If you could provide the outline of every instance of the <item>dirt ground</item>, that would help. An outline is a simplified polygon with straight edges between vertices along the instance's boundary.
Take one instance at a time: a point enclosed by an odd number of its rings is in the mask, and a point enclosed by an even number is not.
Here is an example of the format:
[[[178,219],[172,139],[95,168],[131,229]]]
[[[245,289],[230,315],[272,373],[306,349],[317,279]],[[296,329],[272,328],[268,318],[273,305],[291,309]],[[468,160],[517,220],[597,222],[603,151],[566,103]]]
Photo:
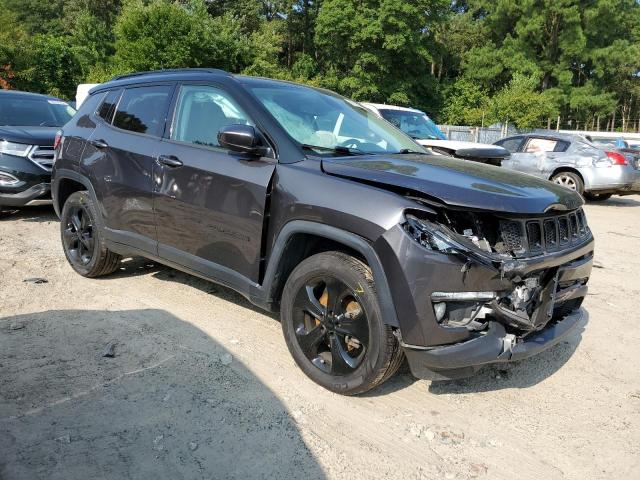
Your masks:
[[[127,261],[120,272],[102,279],[87,280],[74,273],[62,255],[56,218],[49,207],[25,210],[0,218],[0,479],[78,479],[362,478],[623,479],[640,478],[640,255],[640,195],[587,205],[586,211],[597,241],[596,262],[586,303],[588,322],[581,334],[532,359],[505,366],[487,368],[473,378],[455,382],[418,381],[404,372],[368,395],[352,398],[335,395],[310,382],[296,367],[285,346],[277,318],[257,310],[233,291],[139,259]],[[102,357],[109,343],[114,343],[114,358]],[[49,283],[24,282],[33,277],[44,277]]]

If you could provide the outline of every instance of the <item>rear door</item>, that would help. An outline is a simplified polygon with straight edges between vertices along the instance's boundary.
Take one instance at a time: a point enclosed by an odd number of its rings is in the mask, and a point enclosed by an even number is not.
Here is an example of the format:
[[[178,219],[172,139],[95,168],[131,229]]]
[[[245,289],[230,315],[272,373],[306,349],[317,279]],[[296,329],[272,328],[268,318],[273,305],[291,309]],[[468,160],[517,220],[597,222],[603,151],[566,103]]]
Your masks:
[[[100,121],[89,142],[88,149],[92,149],[92,154],[84,157],[88,173],[96,186],[107,229],[107,235],[111,240],[133,246],[153,254],[157,254],[157,244],[153,203],[153,168],[174,88],[173,83],[130,87],[108,94],[99,110]]]
[[[251,107],[220,85],[210,84],[184,84],[177,93],[171,129],[161,144],[154,173],[155,191],[155,209],[159,256],[219,280],[232,286],[243,278],[258,282],[261,254],[261,249],[267,190],[277,162],[271,158],[257,158],[231,152],[218,146],[217,135],[222,127],[234,124],[256,125],[249,113]]]
[[[517,170],[544,178],[547,178],[547,173],[553,164],[561,161],[565,151],[569,148],[569,143],[563,140],[551,138],[531,136],[524,143],[522,147],[522,152],[515,154],[515,160],[517,163]]]

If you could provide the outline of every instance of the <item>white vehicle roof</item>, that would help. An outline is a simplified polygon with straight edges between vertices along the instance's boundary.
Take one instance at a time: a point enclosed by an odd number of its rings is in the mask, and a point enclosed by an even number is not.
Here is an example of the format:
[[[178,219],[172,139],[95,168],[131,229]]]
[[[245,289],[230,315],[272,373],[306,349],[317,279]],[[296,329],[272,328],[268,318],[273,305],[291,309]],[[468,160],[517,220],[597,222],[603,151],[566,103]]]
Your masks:
[[[392,110],[407,111],[424,114],[425,113],[417,109],[392,105],[366,102],[360,102],[362,106],[368,107],[372,107],[378,110],[384,109],[387,110]]]

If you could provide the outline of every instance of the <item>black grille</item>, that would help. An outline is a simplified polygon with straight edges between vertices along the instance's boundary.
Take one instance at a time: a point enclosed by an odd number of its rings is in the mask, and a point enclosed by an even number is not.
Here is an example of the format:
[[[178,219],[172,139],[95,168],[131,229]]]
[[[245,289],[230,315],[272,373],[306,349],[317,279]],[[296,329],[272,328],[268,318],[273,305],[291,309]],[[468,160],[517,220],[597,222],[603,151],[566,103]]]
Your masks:
[[[44,169],[48,171],[51,171],[53,165],[54,157],[55,152],[53,146],[36,146],[30,153],[28,157],[29,158]]]
[[[503,221],[501,224],[501,233],[503,242],[507,250],[515,251],[519,251],[523,250],[523,237],[522,226],[519,222],[507,221]]]
[[[532,221],[527,223],[527,231],[529,250],[532,251],[538,251],[542,249],[542,239],[541,224],[537,221]]]
[[[570,214],[544,218],[517,220],[500,220],[500,232],[504,249],[511,252],[517,256],[535,255],[558,250],[559,248],[577,245],[591,237],[584,213],[581,209]]]
[[[557,249],[558,243],[557,222],[553,220],[545,220],[544,223],[545,245],[547,246],[547,249]]]

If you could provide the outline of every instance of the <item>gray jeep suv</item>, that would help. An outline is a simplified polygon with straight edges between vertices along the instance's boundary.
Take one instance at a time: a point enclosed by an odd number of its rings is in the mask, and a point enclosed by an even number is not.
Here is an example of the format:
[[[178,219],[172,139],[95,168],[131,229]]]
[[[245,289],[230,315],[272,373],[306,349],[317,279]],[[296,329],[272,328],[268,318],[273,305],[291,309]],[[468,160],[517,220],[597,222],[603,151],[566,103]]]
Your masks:
[[[414,376],[432,379],[457,378],[470,375],[484,364],[522,359],[552,346],[581,325],[581,308],[592,265],[594,242],[583,211],[581,195],[544,180],[490,166],[429,154],[402,132],[350,100],[330,92],[286,82],[232,75],[218,70],[197,69],[141,73],[118,77],[93,89],[75,117],[64,126],[53,170],[52,195],[61,223],[61,240],[67,259],[78,274],[93,277],[113,273],[123,257],[142,256],[235,289],[256,305],[280,313],[285,342],[298,365],[313,381],[342,394],[363,393],[390,378],[406,356]]]

